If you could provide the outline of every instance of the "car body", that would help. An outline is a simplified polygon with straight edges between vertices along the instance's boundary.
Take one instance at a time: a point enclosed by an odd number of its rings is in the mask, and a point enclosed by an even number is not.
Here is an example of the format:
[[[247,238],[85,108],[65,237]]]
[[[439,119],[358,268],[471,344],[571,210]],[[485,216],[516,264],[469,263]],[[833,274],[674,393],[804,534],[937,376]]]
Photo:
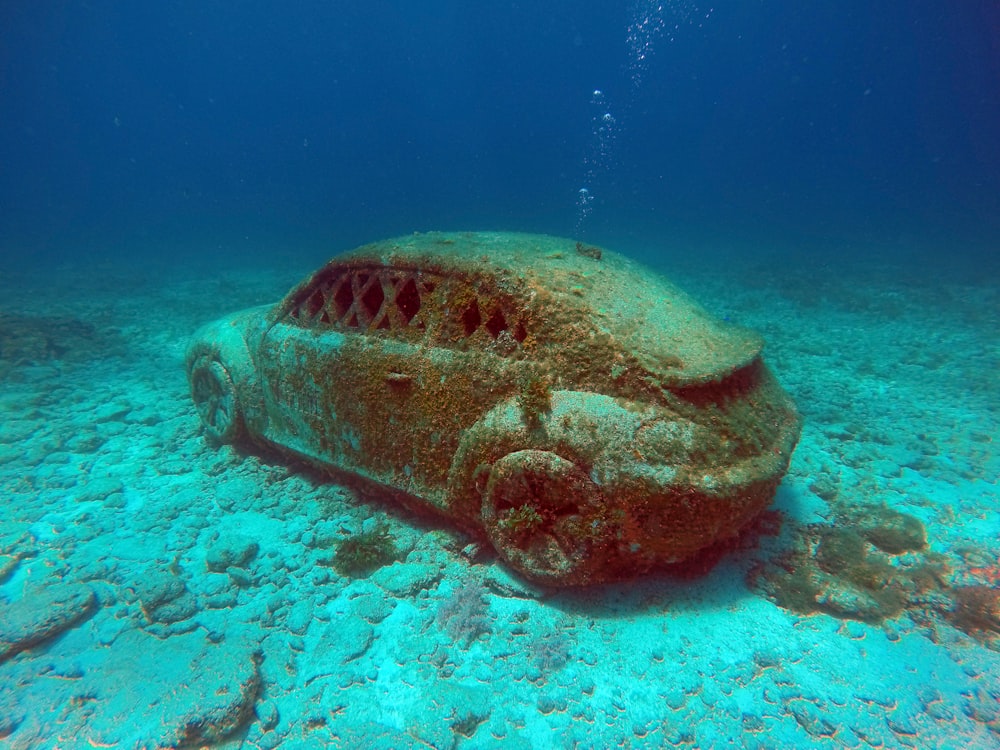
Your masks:
[[[218,443],[245,440],[290,451],[359,486],[382,488],[413,508],[434,510],[491,542],[501,557],[528,579],[547,585],[580,585],[628,577],[661,564],[679,562],[740,531],[771,502],[798,439],[800,421],[793,404],[761,359],[762,340],[754,333],[714,318],[666,279],[621,255],[566,239],[511,233],[422,233],[368,245],[333,258],[276,304],[235,313],[200,329],[188,349],[187,366],[193,397],[207,434]]]

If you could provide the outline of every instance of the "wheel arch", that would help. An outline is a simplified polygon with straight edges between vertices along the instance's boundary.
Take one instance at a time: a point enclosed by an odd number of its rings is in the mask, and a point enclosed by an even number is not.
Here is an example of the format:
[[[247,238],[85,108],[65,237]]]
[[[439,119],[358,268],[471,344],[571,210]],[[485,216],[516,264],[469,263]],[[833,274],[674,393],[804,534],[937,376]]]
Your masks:
[[[261,380],[252,351],[253,347],[253,321],[263,319],[263,315],[247,315],[252,311],[246,311],[209,324],[198,330],[186,352],[185,363],[189,387],[193,385],[192,376],[195,366],[202,361],[216,362],[224,369],[231,380],[244,422],[245,435],[251,438],[261,433],[264,417],[263,394]]]
[[[507,454],[522,450],[550,451],[571,462],[600,485],[614,478],[596,475],[598,464],[603,468],[616,462],[607,460],[622,448],[616,442],[630,440],[641,418],[610,396],[589,392],[557,390],[551,393],[551,408],[529,426],[517,397],[510,398],[496,405],[465,432],[453,459],[448,479],[446,504],[451,515],[464,524],[482,530],[481,514],[483,497],[491,466]]]

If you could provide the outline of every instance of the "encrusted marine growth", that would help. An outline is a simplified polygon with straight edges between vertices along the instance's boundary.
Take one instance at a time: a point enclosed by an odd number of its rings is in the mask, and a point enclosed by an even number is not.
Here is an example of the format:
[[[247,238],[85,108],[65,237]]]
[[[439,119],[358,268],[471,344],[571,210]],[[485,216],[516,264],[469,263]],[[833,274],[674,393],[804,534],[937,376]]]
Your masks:
[[[413,507],[432,509],[489,540],[506,561],[530,579],[554,585],[575,585],[624,577],[659,564],[683,560],[716,541],[732,536],[766,507],[787,467],[800,427],[795,409],[759,356],[762,343],[757,335],[715,319],[665,279],[613,252],[553,237],[497,233],[434,233],[405,237],[365,246],[332,259],[274,306],[237,313],[200,331],[186,360],[195,398],[209,434],[217,439],[245,437],[292,451],[359,485],[380,488]]]

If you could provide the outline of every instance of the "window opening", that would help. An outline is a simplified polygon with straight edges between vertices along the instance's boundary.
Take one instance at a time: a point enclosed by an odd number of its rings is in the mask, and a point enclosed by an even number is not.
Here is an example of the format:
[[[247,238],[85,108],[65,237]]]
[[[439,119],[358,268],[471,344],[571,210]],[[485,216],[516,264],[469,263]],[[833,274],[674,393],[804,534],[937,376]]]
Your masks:
[[[337,319],[340,320],[346,315],[353,302],[353,296],[350,279],[349,275],[342,275],[338,281],[338,284],[332,296],[333,301],[336,308],[335,313]]]
[[[396,288],[395,299],[396,304],[404,324],[409,325],[420,309],[420,297],[413,277],[408,277],[401,285]]]
[[[377,276],[373,276],[366,289],[361,296],[361,300],[366,312],[371,318],[375,318],[381,309],[385,296],[381,285]]]
[[[325,304],[325,298],[321,289],[316,289],[306,301],[303,312],[306,318],[312,320],[322,310]]]
[[[486,328],[494,339],[498,337],[502,332],[507,330],[507,326],[505,318],[502,312],[499,308],[496,308],[486,323]]]
[[[481,318],[477,301],[474,297],[469,303],[462,315],[462,319],[465,335],[470,336],[477,330],[481,322]]]
[[[378,311],[378,307],[371,308],[366,302],[372,285],[378,283],[378,276],[368,273],[357,273],[352,276],[351,284],[354,301],[351,309],[355,327],[367,329],[371,324],[375,315]],[[377,294],[381,295],[381,286]]]

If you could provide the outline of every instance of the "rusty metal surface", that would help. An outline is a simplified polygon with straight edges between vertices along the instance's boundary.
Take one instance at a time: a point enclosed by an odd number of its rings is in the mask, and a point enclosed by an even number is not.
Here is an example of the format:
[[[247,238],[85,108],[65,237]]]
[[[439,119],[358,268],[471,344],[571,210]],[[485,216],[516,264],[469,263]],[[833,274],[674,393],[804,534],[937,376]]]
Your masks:
[[[531,580],[552,585],[577,585],[626,577],[663,563],[680,561],[736,533],[768,505],[787,467],[800,427],[795,408],[759,356],[762,343],[756,334],[715,319],[666,279],[616,253],[553,237],[499,233],[430,233],[375,243],[336,257],[296,287],[278,305],[238,313],[201,329],[190,346],[187,360],[193,395],[210,437],[218,441],[247,439],[284,448],[338,471],[389,488],[413,506],[434,509],[470,531],[485,535],[507,562]]]

